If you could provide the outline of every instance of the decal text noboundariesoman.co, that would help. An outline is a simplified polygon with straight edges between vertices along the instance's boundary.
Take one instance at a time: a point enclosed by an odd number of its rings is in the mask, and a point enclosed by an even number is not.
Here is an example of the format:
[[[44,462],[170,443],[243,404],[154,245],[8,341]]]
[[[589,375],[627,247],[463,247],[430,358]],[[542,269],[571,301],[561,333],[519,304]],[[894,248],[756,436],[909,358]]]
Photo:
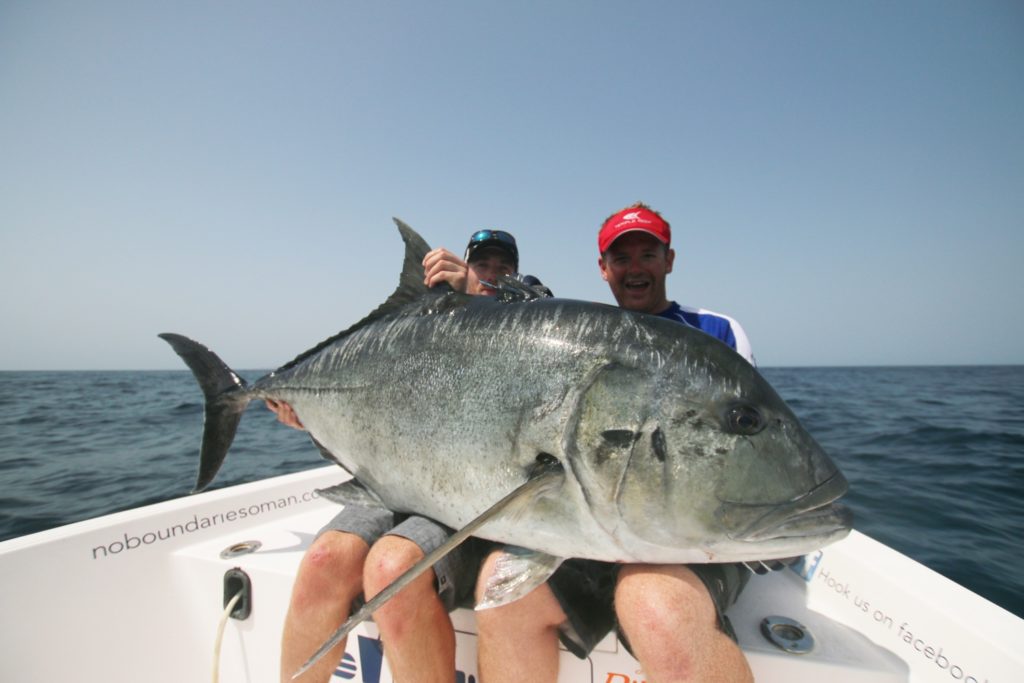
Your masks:
[[[222,524],[227,524],[314,500],[318,498],[316,490],[240,507],[210,515],[194,515],[186,522],[172,525],[165,528],[136,535],[123,534],[123,538],[92,548],[92,559],[104,558],[124,552],[210,528]]]

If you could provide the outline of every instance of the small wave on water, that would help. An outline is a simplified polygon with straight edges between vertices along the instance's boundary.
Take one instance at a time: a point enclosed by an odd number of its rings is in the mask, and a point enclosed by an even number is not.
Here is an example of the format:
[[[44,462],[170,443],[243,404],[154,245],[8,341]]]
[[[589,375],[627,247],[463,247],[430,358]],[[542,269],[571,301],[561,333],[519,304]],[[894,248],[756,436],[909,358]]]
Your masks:
[[[1016,569],[1020,560],[1019,541],[1024,535],[1024,432],[1024,367],[832,368],[766,369],[765,375],[788,402],[792,392],[801,400],[789,402],[811,432],[833,457],[852,483],[847,500],[856,513],[856,528],[906,554],[1020,616],[1024,616],[1024,579]]]
[[[764,375],[843,470],[852,485],[846,501],[854,509],[858,529],[1017,614],[1024,617],[1024,577],[1020,572],[1019,538],[1024,537],[1024,387],[1024,366],[1022,367],[766,368]],[[188,371],[160,372],[0,372],[0,486],[0,540],[189,494],[196,475],[203,411],[202,398]],[[280,427],[270,412],[256,401],[245,415],[232,450],[212,489],[324,465],[320,455],[304,433]],[[264,373],[242,373],[254,379]]]

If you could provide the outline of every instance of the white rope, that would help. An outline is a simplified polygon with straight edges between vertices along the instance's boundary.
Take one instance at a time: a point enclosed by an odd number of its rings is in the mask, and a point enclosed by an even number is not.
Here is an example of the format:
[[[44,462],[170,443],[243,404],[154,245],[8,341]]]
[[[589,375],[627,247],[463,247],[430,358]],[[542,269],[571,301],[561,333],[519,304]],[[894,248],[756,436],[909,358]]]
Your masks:
[[[242,596],[241,590],[233,596],[226,606],[219,622],[214,647],[212,678],[212,683],[218,683],[219,679],[219,669],[220,655],[222,639],[226,624],[235,606]]]

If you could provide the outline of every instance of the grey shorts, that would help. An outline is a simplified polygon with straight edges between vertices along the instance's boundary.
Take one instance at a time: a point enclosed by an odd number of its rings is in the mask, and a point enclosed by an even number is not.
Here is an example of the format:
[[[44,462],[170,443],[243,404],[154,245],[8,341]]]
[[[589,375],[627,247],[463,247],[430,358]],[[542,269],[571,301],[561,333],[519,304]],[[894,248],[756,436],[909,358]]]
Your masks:
[[[414,542],[425,554],[430,553],[446,541],[454,533],[451,529],[425,517],[391,512],[385,509],[348,505],[318,532],[318,536],[328,531],[335,531],[354,534],[371,546],[384,535],[398,536]],[[433,566],[438,594],[444,606],[450,611],[458,607],[472,606],[476,579],[482,562],[484,550],[480,546],[482,542],[471,537],[440,560]]]
[[[621,642],[630,650],[630,645],[618,623],[614,608],[614,594],[619,572],[622,565],[588,560],[572,559],[565,562],[547,582],[567,617],[566,621],[559,629],[561,642],[571,652],[581,659],[586,658],[599,641],[614,628]],[[688,566],[701,580],[710,593],[718,618],[719,628],[735,642],[736,636],[725,610],[734,603],[749,580],[751,572],[741,564],[702,564]]]

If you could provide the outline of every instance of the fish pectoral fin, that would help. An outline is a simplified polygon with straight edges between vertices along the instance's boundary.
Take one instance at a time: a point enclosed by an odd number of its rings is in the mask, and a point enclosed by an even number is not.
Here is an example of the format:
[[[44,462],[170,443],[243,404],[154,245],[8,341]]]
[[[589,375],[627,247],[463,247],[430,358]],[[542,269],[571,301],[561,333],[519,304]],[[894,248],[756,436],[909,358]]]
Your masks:
[[[509,545],[496,561],[493,571],[487,579],[483,595],[475,610],[489,609],[511,603],[523,597],[547,581],[565,559],[537,551]]]
[[[317,490],[318,496],[342,505],[355,505],[372,508],[387,508],[377,495],[354,478],[337,485]]]

